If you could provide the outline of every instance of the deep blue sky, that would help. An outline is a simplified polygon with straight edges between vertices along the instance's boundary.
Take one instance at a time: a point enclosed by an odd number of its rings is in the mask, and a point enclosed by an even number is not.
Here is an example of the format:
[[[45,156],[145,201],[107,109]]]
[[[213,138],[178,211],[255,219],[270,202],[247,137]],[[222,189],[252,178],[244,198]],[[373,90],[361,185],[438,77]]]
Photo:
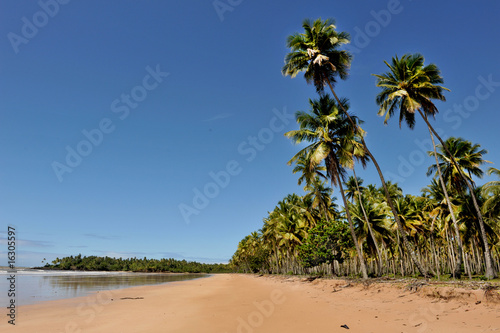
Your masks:
[[[398,54],[419,52],[441,69],[445,81],[447,102],[437,104],[440,111],[434,122],[445,136],[462,136],[490,151],[484,158],[500,164],[498,137],[500,90],[498,2],[491,1],[456,1],[452,3],[425,0],[375,1],[250,1],[214,2],[228,6],[217,12],[212,1],[68,1],[55,7],[55,0],[29,1],[3,0],[0,5],[0,246],[0,265],[6,263],[6,226],[15,225],[18,233],[18,266],[40,265],[41,260],[75,254],[159,258],[168,257],[209,262],[227,262],[241,238],[262,226],[262,220],[287,193],[303,193],[286,162],[298,151],[282,133],[298,128],[289,115],[308,108],[308,98],[315,98],[314,90],[301,76],[293,79],[281,75],[287,35],[300,30],[303,18],[336,18],[338,29],[351,33],[354,59],[349,80],[337,83],[337,93],[351,99],[351,110],[366,121],[367,141],[389,179],[397,180],[406,193],[417,194],[430,181],[424,174],[433,160],[424,156],[415,140],[428,140],[428,133],[419,118],[415,131],[399,127],[395,118],[386,127],[377,115],[375,78],[371,74],[387,71],[383,62]],[[368,183],[380,184],[373,167],[357,173]],[[67,166],[68,149],[88,154],[80,159],[71,156],[72,166]],[[194,194],[207,189],[211,197],[203,201]],[[95,144],[88,143],[83,131],[93,132]],[[193,207],[184,219],[180,208]],[[210,173],[220,174],[217,188]],[[219,173],[229,168],[228,178]],[[53,167],[59,167],[59,178]]]

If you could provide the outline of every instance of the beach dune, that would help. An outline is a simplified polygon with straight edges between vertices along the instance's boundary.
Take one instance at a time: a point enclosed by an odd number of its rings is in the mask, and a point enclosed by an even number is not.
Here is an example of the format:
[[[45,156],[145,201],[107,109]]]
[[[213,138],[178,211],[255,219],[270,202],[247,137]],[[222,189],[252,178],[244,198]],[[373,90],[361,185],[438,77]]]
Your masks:
[[[369,333],[408,332],[468,332],[500,332],[500,307],[493,297],[486,297],[483,290],[456,291],[442,288],[438,290],[421,288],[417,292],[386,283],[352,284],[346,281],[317,279],[311,282],[298,278],[274,277],[232,274],[222,274],[199,279],[153,286],[144,286],[96,293],[86,297],[53,301],[19,307],[17,311],[15,326],[8,324],[5,314],[0,325],[0,332],[54,333],[59,332],[81,333],[86,332],[209,332],[226,333],[283,332],[357,332]]]

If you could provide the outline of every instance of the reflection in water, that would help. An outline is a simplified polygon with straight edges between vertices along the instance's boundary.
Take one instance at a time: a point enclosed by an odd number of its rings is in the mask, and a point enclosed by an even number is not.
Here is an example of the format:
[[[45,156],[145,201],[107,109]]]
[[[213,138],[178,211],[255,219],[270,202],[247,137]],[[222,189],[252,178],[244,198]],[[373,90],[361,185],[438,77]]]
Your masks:
[[[76,294],[81,292],[82,290],[86,292],[91,291],[125,288],[128,287],[142,285],[149,285],[177,281],[187,280],[203,276],[194,274],[186,275],[174,275],[138,273],[136,274],[112,275],[90,276],[43,276],[42,284],[50,285],[50,288],[64,290],[67,294],[72,293]]]
[[[16,276],[17,282],[17,304],[22,305],[37,303],[43,301],[84,296],[92,292],[124,288],[143,285],[147,285],[160,284],[170,282],[188,280],[203,277],[209,275],[203,274],[173,274],[151,273],[117,273],[105,272],[101,273],[95,272],[90,273],[82,272],[47,272],[35,274],[30,274],[30,272],[22,272]],[[1,290],[8,290],[3,287],[3,280],[0,284]],[[4,280],[3,274],[0,274],[0,279]]]

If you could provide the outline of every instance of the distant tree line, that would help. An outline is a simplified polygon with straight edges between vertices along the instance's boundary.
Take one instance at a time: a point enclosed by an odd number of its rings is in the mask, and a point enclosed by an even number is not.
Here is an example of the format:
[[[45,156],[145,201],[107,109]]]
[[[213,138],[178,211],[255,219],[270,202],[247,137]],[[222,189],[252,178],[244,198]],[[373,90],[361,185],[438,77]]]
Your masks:
[[[122,271],[145,272],[162,272],[185,273],[222,273],[231,272],[230,267],[226,264],[208,264],[184,260],[168,259],[148,259],[145,257],[141,259],[137,258],[112,258],[107,256],[103,257],[93,256],[84,256],[80,255],[61,258],[57,258],[50,264],[48,263],[42,268],[47,269],[72,270],[87,271]]]

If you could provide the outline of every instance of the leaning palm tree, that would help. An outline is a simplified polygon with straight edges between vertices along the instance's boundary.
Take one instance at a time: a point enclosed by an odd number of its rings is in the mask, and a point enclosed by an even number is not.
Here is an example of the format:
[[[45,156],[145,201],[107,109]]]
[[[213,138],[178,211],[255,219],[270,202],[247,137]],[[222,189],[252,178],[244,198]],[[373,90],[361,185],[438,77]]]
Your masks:
[[[362,192],[364,188],[361,185],[363,181],[361,178],[357,177],[354,172],[354,176],[349,177],[348,181],[345,182],[346,190],[346,197],[352,200],[352,203],[358,205],[363,215],[364,221],[366,224],[376,252],[378,261],[378,270],[377,274],[379,277],[382,273],[382,257],[381,252],[379,248],[378,243],[372,228],[371,223],[367,214],[365,207],[366,200],[363,200],[362,196]]]
[[[497,230],[495,220],[485,221],[483,230],[479,224],[479,223],[472,200],[472,195],[468,192],[464,195],[459,197],[458,199],[460,206],[460,210],[458,214],[459,218],[464,221],[464,240],[469,241],[472,245],[470,251],[473,252],[477,248],[484,247],[485,239],[492,249],[499,245],[500,237]],[[482,207],[484,207],[485,198],[481,195],[482,191],[482,186],[475,187],[475,196]],[[480,271],[486,263],[486,258],[483,254],[484,263],[481,263],[480,259],[476,259],[479,266],[477,267]],[[498,257],[498,250],[497,252],[497,259]]]
[[[486,163],[491,163],[483,158],[483,155],[487,154],[487,150],[481,148],[480,144],[474,144],[469,141],[459,137],[449,137],[445,142],[446,148],[451,152],[452,157],[448,156],[447,152],[442,145],[437,145],[437,156],[440,163],[431,165],[428,169],[428,176],[436,171],[439,166],[443,172],[443,177],[453,188],[458,193],[464,193],[468,189],[467,182],[475,186],[472,176],[479,178],[483,178],[484,172],[480,167]],[[429,156],[434,152],[428,152]],[[465,178],[460,175],[465,175]]]
[[[298,144],[304,142],[311,142],[308,146],[299,151],[289,162],[289,164],[304,156],[310,155],[310,162],[313,167],[324,162],[326,168],[326,172],[331,182],[332,186],[336,186],[339,188],[344,205],[352,236],[361,266],[361,271],[363,278],[368,278],[366,266],[361,247],[358,243],[342,184],[346,172],[345,167],[349,168],[353,166],[356,156],[353,152],[355,147],[361,145],[356,140],[352,126],[344,114],[339,112],[339,107],[334,100],[327,95],[323,95],[319,100],[310,100],[311,109],[310,113],[299,111],[296,114],[297,121],[300,126],[300,130],[290,131],[284,134]],[[346,106],[347,100],[342,101]],[[356,120],[356,116],[350,118]]]
[[[443,91],[448,89],[440,85],[444,82],[439,69],[435,64],[431,64],[424,66],[424,57],[419,54],[405,54],[401,58],[393,57],[391,64],[386,63],[390,70],[382,75],[375,75],[377,78],[377,86],[382,88],[376,99],[380,106],[379,115],[385,115],[384,123],[387,124],[388,120],[399,110],[399,127],[404,120],[409,128],[413,130],[415,123],[415,113],[419,112],[423,119],[427,123],[434,149],[435,151],[435,146],[433,134],[433,129],[427,118],[430,116],[434,117],[438,111],[432,100],[434,99],[445,101]],[[463,254],[463,247],[460,239],[457,221],[451,205],[441,171],[438,166],[438,172],[439,178],[454,225],[457,242],[457,255],[455,276],[460,279]],[[437,163],[437,152],[434,155]]]
[[[303,23],[304,33],[297,33],[290,35],[287,39],[287,45],[292,51],[285,56],[285,64],[282,69],[282,75],[294,77],[299,73],[303,71],[307,84],[314,84],[318,93],[323,93],[324,87],[328,85],[338,104],[351,124],[353,132],[358,135],[364,150],[371,160],[376,168],[386,195],[388,204],[392,211],[396,222],[399,227],[406,250],[414,263],[423,275],[427,277],[427,273],[414,254],[414,249],[407,239],[392,200],[389,195],[383,174],[377,161],[366,145],[362,131],[343,106],[333,88],[337,78],[346,79],[352,58],[350,52],[339,49],[349,42],[350,35],[345,32],[337,32],[334,20],[330,19],[324,20],[318,19],[313,22],[307,18]]]
[[[485,163],[490,163],[481,157],[488,152],[480,148],[480,144],[474,144],[461,138],[450,137],[445,141],[444,145],[437,145],[438,152],[429,152],[429,154],[434,154],[440,162],[430,166],[427,173],[429,175],[436,171],[441,169],[444,181],[452,187],[457,194],[464,195],[467,188],[473,188],[469,192],[470,197],[475,208],[477,202],[472,175],[482,179],[483,173],[480,166]],[[483,244],[486,267],[486,276],[489,280],[497,276],[493,265],[490,248],[488,244],[485,225],[481,214],[477,215]]]

